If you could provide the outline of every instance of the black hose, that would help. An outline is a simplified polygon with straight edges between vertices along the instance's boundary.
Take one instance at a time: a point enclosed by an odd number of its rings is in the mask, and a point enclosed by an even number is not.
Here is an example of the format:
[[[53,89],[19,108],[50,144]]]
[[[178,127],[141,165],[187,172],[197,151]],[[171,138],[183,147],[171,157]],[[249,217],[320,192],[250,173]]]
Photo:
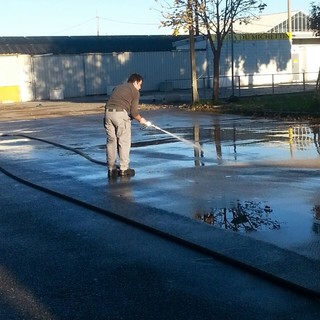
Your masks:
[[[54,142],[39,138],[38,138],[23,134],[3,134],[0,136],[5,137],[23,137],[32,140],[34,140],[46,143],[46,144],[50,144],[59,148],[74,152],[90,161],[91,162],[101,165],[106,166],[106,162],[101,161],[94,159],[88,155],[79,150],[75,148],[70,147]]]

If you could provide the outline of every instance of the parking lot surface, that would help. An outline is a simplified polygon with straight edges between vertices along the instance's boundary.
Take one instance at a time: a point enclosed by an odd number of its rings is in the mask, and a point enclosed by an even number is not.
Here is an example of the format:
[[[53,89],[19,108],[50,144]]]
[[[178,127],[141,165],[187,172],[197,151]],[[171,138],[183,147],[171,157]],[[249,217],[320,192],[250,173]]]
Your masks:
[[[285,305],[281,298],[296,290],[297,306],[288,301],[287,311],[272,311],[269,316],[289,316],[303,314],[310,319],[319,314],[317,302],[306,297],[318,297],[320,293],[319,270],[319,239],[317,213],[319,202],[320,161],[314,131],[298,135],[297,130],[308,126],[269,120],[188,112],[182,108],[145,108],[141,110],[144,116],[174,136],[154,129],[141,130],[138,124],[133,125],[131,165],[136,171],[136,176],[129,179],[108,179],[105,162],[105,133],[102,125],[103,103],[102,99],[88,102],[47,102],[5,107],[2,111],[0,153],[2,214],[0,224],[3,237],[1,248],[3,258],[1,275],[7,280],[1,289],[8,297],[1,302],[6,306],[4,314],[17,309],[15,320],[29,312],[35,318],[64,319],[112,319],[165,318],[180,319],[187,316],[188,310],[194,315],[189,319],[196,319],[215,312],[227,318],[235,314],[236,309],[206,307],[223,292],[225,302],[227,296],[239,307],[234,290],[229,282],[218,291],[209,289],[210,285],[204,285],[208,275],[219,269],[220,276],[210,277],[212,286],[220,277],[241,279],[243,272],[251,274],[247,287],[239,279],[235,282],[253,309],[247,315],[251,319],[257,318],[254,312],[262,305],[248,292],[256,280],[261,297],[266,294],[264,281],[268,281],[272,295],[278,293],[279,305]],[[156,304],[172,289],[172,303],[181,299],[178,286],[181,286],[187,306],[164,310],[160,306],[156,317]],[[198,271],[202,274],[196,282],[197,293],[186,284],[200,274],[193,269],[195,261],[201,265]],[[148,295],[151,300],[143,309],[141,298],[134,295]],[[67,312],[60,302],[66,293],[71,297],[70,304],[66,302]],[[177,266],[181,271],[181,278],[165,265]],[[159,296],[153,301],[150,286],[156,286]],[[15,290],[21,294],[20,300],[14,300],[9,290]],[[197,298],[206,294],[210,293],[203,306]],[[263,311],[264,316],[273,309],[269,301]],[[106,313],[106,303],[111,305],[114,300],[119,301]],[[107,297],[106,301],[92,303],[95,295],[101,300]],[[138,311],[130,318],[128,310],[134,310],[135,305]],[[81,301],[93,304],[91,309],[82,305]],[[33,310],[25,310],[30,301]],[[141,291],[132,288],[141,284]],[[158,287],[164,280],[165,284],[162,289]],[[74,312],[80,310],[77,318]]]

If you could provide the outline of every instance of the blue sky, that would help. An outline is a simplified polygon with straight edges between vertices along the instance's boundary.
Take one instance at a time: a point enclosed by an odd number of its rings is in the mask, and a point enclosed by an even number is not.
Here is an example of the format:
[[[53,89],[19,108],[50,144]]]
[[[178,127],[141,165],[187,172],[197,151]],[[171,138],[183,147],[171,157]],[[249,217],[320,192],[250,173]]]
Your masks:
[[[1,0],[0,36],[67,36],[90,35],[134,35],[172,34],[169,28],[159,28],[161,17],[159,4],[153,0],[121,0],[119,1],[109,0],[5,0]],[[263,14],[265,14],[287,11],[287,0],[265,0],[267,7]],[[318,3],[317,0],[291,0],[291,5],[292,11],[299,10],[309,13],[310,5],[312,1]]]

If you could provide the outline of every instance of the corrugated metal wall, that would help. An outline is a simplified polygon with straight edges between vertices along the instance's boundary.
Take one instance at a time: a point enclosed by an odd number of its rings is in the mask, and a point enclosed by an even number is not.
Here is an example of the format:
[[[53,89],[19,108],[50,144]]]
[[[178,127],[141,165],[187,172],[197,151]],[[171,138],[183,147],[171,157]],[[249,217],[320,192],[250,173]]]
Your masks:
[[[33,100],[34,96],[33,87],[33,78],[32,63],[31,56],[29,55],[19,55],[18,59],[19,71],[19,81],[20,95],[20,101],[29,101]]]
[[[0,85],[6,93],[6,100],[19,101],[44,100],[49,99],[61,91],[64,98],[81,97],[81,96],[107,94],[116,85],[125,81],[130,74],[136,72],[144,76],[143,91],[158,91],[163,83],[170,82],[171,86],[176,89],[191,88],[190,56],[188,51],[173,51],[171,52],[130,52],[107,54],[61,55],[50,55],[32,56],[26,55],[0,56],[0,61],[2,68],[0,68]],[[207,75],[206,51],[200,51],[196,53],[198,74],[200,76]],[[15,86],[13,90],[8,86]]]
[[[52,55],[36,56],[32,58],[33,62],[35,100],[49,99],[51,90],[63,89],[64,98],[79,97],[87,95],[93,95],[106,94],[109,88],[125,81],[130,74],[135,72],[139,73],[144,77],[143,90],[146,91],[159,90],[160,83],[167,81],[173,81],[175,88],[190,88],[190,66],[189,53],[185,51],[181,52],[150,52],[102,54],[68,55],[62,55],[56,56]],[[197,57],[198,65],[202,68],[206,66],[205,59],[205,52],[198,52]],[[202,74],[205,70],[201,70]]]
[[[51,90],[61,89],[64,93],[64,97],[76,97],[85,95],[84,68],[83,57],[79,55],[62,55],[56,56],[52,55],[50,56],[35,56],[32,58],[33,62],[34,84],[34,89],[35,95],[34,100],[38,100],[49,99]]]
[[[125,52],[127,53],[101,54],[91,54],[85,56],[85,68],[86,90],[87,94],[100,94],[106,93],[107,86],[113,86],[126,81],[128,75],[135,72],[140,73],[144,77],[143,90],[150,91],[155,90],[159,90],[159,86],[161,82],[179,80],[174,88],[179,88],[179,82],[190,78],[190,61],[188,52],[147,52],[133,53]],[[199,66],[203,67],[205,65],[205,53],[200,51],[196,58],[200,61]],[[190,88],[190,83],[188,80],[188,88]]]
[[[110,89],[116,85],[125,81],[130,73],[137,72],[144,76],[143,91],[156,91],[162,88],[186,89],[191,87],[190,74],[190,61],[189,50],[181,44],[183,50],[163,52],[128,52],[108,54],[60,55],[44,55],[40,56],[20,55],[0,55],[0,101],[25,101],[50,99],[51,92],[61,91],[64,98],[80,97],[87,95],[97,95],[110,93]],[[315,67],[318,72],[319,63],[315,63],[319,50],[318,46],[307,46],[302,48],[295,46],[291,47],[291,42],[287,38],[270,40],[248,40],[249,34],[244,40],[234,40],[234,75],[241,79],[241,85],[250,85],[271,83],[270,74],[281,75],[274,81],[292,81],[291,49],[299,58],[299,72],[311,71]],[[196,53],[197,76],[202,79],[198,82],[199,88],[206,86],[212,87],[213,65],[213,56],[210,49],[205,50],[207,46],[205,40],[197,43],[198,49]],[[221,76],[220,87],[230,87],[231,81],[231,41],[225,41],[221,56],[220,74]],[[209,83],[203,79],[210,79]]]

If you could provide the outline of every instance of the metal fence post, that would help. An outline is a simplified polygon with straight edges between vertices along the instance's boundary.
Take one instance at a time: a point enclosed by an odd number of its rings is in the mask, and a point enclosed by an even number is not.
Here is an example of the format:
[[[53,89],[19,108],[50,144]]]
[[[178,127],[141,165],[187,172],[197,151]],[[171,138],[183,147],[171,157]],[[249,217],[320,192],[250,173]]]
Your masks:
[[[274,94],[274,88],[275,90],[274,85],[274,74],[272,74],[272,94]]]

